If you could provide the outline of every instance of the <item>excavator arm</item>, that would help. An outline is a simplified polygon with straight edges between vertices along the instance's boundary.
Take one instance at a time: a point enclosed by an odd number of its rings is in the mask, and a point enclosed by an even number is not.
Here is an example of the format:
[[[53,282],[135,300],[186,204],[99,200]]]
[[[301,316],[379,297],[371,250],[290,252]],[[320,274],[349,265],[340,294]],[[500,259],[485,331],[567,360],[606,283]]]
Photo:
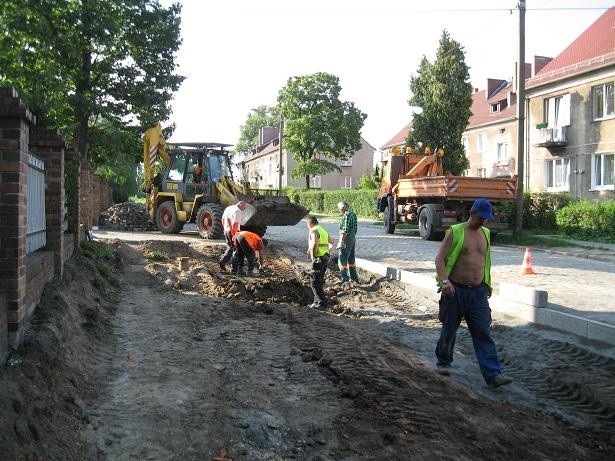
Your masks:
[[[154,168],[159,154],[165,165],[168,165],[170,161],[167,144],[162,135],[162,129],[159,122],[157,125],[147,130],[144,135],[143,140],[143,157],[145,173],[145,191],[149,192],[151,187],[154,175]]]

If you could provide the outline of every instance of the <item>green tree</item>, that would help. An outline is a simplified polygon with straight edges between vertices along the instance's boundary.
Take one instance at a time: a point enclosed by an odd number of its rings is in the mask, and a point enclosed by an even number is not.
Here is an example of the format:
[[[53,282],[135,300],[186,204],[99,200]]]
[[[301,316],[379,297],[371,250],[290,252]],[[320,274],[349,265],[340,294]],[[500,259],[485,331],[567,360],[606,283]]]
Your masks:
[[[372,190],[377,189],[379,188],[378,184],[374,179],[373,175],[365,175],[361,177],[360,176],[358,183],[358,188],[361,190]]]
[[[240,134],[239,139],[233,152],[239,154],[246,154],[259,145],[259,132],[261,127],[272,126],[279,126],[279,116],[277,113],[277,108],[264,105],[262,105],[255,109],[248,115],[244,124],[240,128]]]
[[[172,4],[167,9],[155,0],[13,0],[0,2],[0,28],[11,33],[0,33],[0,84],[14,86],[37,116],[40,125],[59,129],[69,143],[85,158],[92,151],[91,163],[96,168],[111,167],[119,155],[134,162],[141,150],[134,150],[144,130],[158,121],[166,121],[170,114],[170,100],[184,78],[176,74],[175,54],[180,46],[180,4]]]
[[[280,90],[278,97],[278,107],[284,118],[283,147],[291,153],[298,164],[291,174],[293,178],[305,177],[305,187],[309,189],[309,175],[319,175],[340,169],[331,159],[349,159],[361,146],[361,131],[366,115],[356,108],[353,102],[341,101],[339,97],[341,88],[338,77],[326,73],[320,72],[314,74],[289,78],[285,87]]]
[[[407,145],[417,148],[421,142],[424,147],[430,146],[435,150],[439,145],[445,148],[444,169],[460,175],[467,167],[467,160],[462,141],[462,134],[467,126],[471,114],[472,94],[472,87],[469,81],[469,69],[465,62],[465,54],[462,46],[457,42],[444,30],[441,36],[435,62],[432,63],[423,55],[417,74],[411,76],[409,105],[422,108],[422,112],[413,116],[413,127],[407,139]]]

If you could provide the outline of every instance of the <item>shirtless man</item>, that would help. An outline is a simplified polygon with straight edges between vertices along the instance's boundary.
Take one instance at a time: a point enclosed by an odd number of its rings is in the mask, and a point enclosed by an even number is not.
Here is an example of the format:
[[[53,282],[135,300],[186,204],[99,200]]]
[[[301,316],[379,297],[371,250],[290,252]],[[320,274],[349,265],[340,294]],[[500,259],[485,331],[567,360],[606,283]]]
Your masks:
[[[473,204],[467,222],[451,226],[438,251],[435,261],[437,277],[442,293],[440,304],[440,318],[442,326],[436,348],[437,366],[441,370],[445,370],[451,366],[457,330],[463,317],[465,317],[481,372],[488,386],[494,388],[511,383],[512,379],[505,377],[502,373],[495,344],[491,336],[490,328],[491,318],[488,300],[492,292],[490,272],[491,262],[490,230],[483,226],[487,220],[494,220],[491,203],[484,199],[478,199]]]

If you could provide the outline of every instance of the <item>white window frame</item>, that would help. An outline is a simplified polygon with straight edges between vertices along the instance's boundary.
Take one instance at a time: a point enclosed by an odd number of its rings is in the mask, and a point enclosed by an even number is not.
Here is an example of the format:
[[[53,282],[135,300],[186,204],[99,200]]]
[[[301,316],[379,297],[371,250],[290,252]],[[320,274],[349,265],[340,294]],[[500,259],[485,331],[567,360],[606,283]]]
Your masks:
[[[607,119],[615,117],[615,87],[614,82],[607,82],[597,86],[593,86],[591,91],[592,105],[592,116],[594,121]],[[601,113],[598,113],[598,97],[601,107]],[[601,94],[597,95],[599,90],[601,90]]]
[[[552,192],[569,191],[570,187],[570,158],[566,157],[559,158],[556,158],[545,160],[545,183],[547,191]]]
[[[349,158],[345,160],[343,158],[340,163],[340,166],[345,167],[351,167],[352,165],[352,157]]]
[[[478,153],[484,152],[486,148],[486,134],[485,132],[481,132],[477,134],[477,142],[476,144]]]
[[[469,156],[470,154],[469,138],[467,135],[463,135],[465,136],[462,136],[462,144],[464,147],[465,152],[466,156]]]
[[[341,189],[352,189],[352,176],[343,176],[342,178],[341,176],[342,182],[342,183],[340,186]]]
[[[320,175],[314,175],[310,177],[310,184],[311,188],[316,188],[320,189],[322,186],[322,176]]]
[[[484,178],[486,178],[486,168],[478,168],[477,171],[477,177]]]
[[[507,165],[509,161],[508,147],[508,143],[502,142],[498,143],[497,142],[496,161],[497,165]]]
[[[606,153],[602,154],[593,154],[591,160],[591,190],[615,190],[615,153]],[[608,156],[611,161],[605,161]],[[608,175],[610,175],[610,182],[608,182]],[[611,172],[608,171],[609,165]]]
[[[554,129],[558,129],[564,126],[570,126],[570,94],[566,92],[566,94],[544,99],[544,121],[548,124],[548,128]]]

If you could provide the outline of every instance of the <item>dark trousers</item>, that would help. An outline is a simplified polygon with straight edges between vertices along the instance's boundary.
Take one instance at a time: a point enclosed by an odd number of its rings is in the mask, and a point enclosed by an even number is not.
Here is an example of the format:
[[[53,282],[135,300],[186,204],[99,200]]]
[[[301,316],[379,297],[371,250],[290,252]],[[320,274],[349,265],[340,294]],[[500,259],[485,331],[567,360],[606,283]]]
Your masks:
[[[235,250],[232,239],[232,235],[231,231],[224,231],[224,236],[227,246],[225,251],[222,257],[221,256],[220,262],[224,263],[225,265],[232,258],[235,251]]]
[[[311,275],[311,286],[314,296],[314,303],[318,303],[322,307],[326,306],[327,300],[324,288],[324,279],[329,259],[329,254],[326,254],[316,259],[312,262]]]
[[[476,356],[482,374],[485,380],[490,380],[501,373],[501,366],[499,361],[495,344],[492,338],[490,329],[491,317],[487,295],[489,290],[487,284],[482,284],[478,287],[470,288],[454,284],[455,296],[451,297],[442,296],[441,300],[442,306],[441,318],[442,324],[440,335],[436,348],[436,356],[439,364],[448,365],[453,361],[453,355],[456,333],[464,316],[471,335]]]
[[[340,270],[340,277],[343,282],[351,280],[357,282],[359,281],[356,268],[355,255],[355,244],[356,242],[355,235],[346,235],[345,244],[344,248],[339,250],[338,263]]]
[[[236,239],[237,247],[234,259],[233,258],[232,267],[234,271],[242,267],[244,263],[244,259],[247,260],[247,270],[250,271],[254,269],[256,255],[253,249],[249,245],[247,241],[243,235],[239,234]]]

